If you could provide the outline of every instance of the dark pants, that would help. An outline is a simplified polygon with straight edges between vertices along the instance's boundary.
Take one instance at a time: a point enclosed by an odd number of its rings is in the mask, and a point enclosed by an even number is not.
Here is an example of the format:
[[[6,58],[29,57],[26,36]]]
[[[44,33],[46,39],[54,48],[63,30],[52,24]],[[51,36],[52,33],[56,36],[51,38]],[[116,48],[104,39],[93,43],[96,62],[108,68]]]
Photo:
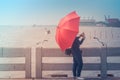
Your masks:
[[[73,54],[73,76],[76,77],[80,77],[82,68],[83,66],[82,53],[80,53],[76,55],[76,54],[77,53]]]

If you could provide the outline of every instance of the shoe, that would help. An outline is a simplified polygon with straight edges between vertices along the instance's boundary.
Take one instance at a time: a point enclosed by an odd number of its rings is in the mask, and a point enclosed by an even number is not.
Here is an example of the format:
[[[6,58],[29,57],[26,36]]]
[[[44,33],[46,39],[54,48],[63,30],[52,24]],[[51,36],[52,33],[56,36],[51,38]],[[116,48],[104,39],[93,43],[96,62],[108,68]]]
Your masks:
[[[75,78],[78,80],[84,80],[84,78],[80,77]]]
[[[76,80],[77,77],[73,77],[74,80]]]

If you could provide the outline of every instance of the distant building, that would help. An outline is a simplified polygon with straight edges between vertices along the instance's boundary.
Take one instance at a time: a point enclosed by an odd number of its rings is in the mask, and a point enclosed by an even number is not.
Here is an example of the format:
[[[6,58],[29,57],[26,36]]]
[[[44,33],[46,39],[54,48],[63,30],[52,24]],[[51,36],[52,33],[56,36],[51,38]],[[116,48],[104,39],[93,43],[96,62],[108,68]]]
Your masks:
[[[80,26],[96,26],[96,22],[95,19],[81,19],[80,22]]]
[[[110,16],[108,16],[108,19],[105,15],[105,22],[107,26],[116,27],[120,27],[120,20],[117,18],[110,18]]]

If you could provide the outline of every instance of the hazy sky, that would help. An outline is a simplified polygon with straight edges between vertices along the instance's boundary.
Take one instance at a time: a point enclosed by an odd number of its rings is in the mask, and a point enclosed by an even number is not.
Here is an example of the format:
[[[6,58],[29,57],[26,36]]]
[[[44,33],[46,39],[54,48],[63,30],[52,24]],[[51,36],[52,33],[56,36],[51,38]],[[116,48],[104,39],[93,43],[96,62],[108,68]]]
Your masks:
[[[47,25],[58,24],[59,20],[67,14],[73,11],[75,11],[82,17],[88,18],[93,16],[96,20],[104,20],[104,15],[110,15],[112,17],[116,18],[116,17],[120,19],[120,0],[0,0],[0,25],[30,25],[34,24]]]

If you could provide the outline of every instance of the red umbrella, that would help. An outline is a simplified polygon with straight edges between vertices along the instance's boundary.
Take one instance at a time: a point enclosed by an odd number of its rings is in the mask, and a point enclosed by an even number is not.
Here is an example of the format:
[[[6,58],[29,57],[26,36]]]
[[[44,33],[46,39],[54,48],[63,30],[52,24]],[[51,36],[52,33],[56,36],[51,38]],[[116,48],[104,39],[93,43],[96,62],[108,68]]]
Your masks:
[[[57,44],[60,46],[61,50],[63,50],[63,51],[68,48],[71,47],[74,40],[79,31],[79,24],[80,20],[79,22],[80,18],[76,13],[75,11],[73,12],[72,12],[67,15],[63,18],[61,20],[58,25],[57,29],[56,30],[56,38],[55,36]]]

